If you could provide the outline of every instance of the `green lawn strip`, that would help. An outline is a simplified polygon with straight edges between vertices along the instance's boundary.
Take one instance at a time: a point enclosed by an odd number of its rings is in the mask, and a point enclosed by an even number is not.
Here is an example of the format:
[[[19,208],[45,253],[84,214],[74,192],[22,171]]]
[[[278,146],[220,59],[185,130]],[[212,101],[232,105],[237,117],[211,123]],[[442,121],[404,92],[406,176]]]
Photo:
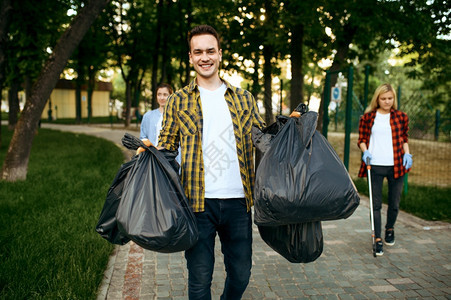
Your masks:
[[[94,299],[113,246],[99,236],[94,230],[105,199],[106,193],[123,159],[122,151],[111,142],[90,136],[40,129],[34,140],[29,165],[27,181],[15,183],[0,181],[0,299]],[[0,160],[2,165],[11,133],[2,127],[2,145],[0,152]]]

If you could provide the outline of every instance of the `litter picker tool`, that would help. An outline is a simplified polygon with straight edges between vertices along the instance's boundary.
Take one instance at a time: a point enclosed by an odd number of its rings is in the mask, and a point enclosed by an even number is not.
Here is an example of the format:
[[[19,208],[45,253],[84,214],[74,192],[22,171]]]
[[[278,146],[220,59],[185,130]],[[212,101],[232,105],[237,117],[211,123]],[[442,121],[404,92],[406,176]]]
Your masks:
[[[372,246],[373,256],[376,257],[376,253],[375,234],[374,222],[373,205],[372,193],[371,176],[371,171],[370,158],[366,158],[366,164],[368,175],[369,194],[369,198],[370,204],[369,202],[370,209],[371,229],[372,242]]]

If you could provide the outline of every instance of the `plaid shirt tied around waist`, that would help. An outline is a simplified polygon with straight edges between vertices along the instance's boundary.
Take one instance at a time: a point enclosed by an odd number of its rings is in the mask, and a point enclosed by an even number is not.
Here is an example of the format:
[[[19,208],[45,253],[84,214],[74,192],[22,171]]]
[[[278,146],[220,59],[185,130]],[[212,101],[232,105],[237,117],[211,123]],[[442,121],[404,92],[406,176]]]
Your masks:
[[[392,134],[392,138],[394,162],[394,177],[399,178],[409,171],[403,165],[403,157],[404,153],[403,144],[408,142],[408,132],[409,128],[408,126],[409,120],[407,114],[392,108],[390,112],[390,123]],[[361,116],[359,123],[359,137],[357,145],[360,147],[360,143],[365,143],[368,149],[371,134],[371,130],[376,116],[376,109]],[[367,176],[366,164],[362,161],[358,176],[363,177]]]
[[[181,152],[181,182],[194,212],[204,212],[205,183],[204,178],[204,169],[202,147],[203,121],[200,95],[195,78],[189,85],[177,91],[168,98],[163,117],[162,131],[160,131],[159,146],[172,151],[177,150],[180,142]],[[241,178],[243,185],[248,211],[253,204],[253,190],[255,178],[253,158],[253,146],[251,138],[251,129],[253,125],[262,128],[266,125],[258,112],[256,102],[251,93],[243,89],[232,86],[227,81],[223,80],[227,88],[225,97],[232,119]]]

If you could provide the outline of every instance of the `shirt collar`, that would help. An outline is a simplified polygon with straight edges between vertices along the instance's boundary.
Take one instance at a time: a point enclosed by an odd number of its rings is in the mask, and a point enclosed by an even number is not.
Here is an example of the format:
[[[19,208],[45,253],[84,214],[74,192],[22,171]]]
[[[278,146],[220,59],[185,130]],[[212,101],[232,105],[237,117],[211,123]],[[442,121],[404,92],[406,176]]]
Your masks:
[[[190,83],[188,88],[189,92],[192,92],[196,90],[197,89],[198,91],[197,78],[196,76]],[[236,92],[236,87],[232,86],[229,82],[220,77],[221,81],[226,85],[226,88],[232,90],[234,92]]]

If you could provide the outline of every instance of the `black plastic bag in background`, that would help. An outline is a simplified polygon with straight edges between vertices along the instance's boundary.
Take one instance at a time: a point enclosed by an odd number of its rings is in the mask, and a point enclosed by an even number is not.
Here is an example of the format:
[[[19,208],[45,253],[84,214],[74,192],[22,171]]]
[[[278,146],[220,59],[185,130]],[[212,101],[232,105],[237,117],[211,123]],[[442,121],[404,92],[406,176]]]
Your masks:
[[[275,226],[258,226],[259,233],[264,242],[275,251],[292,263],[307,263],[315,261],[322,254],[323,248],[323,237],[321,223],[320,221],[316,222],[312,222]]]
[[[197,224],[194,214],[190,208],[178,175],[163,153],[153,147],[147,147],[136,137],[126,134],[123,139],[123,144],[130,148],[137,145],[147,149],[139,155],[125,181],[123,195],[116,214],[119,230],[137,244],[146,249],[164,253],[169,253],[187,250],[197,242],[198,237]]]
[[[130,241],[130,239],[123,235],[119,230],[117,224],[116,215],[117,209],[121,200],[125,178],[137,160],[138,156],[134,156],[131,160],[123,164],[122,164],[113,181],[107,193],[107,196],[96,227],[96,231],[104,238],[108,241],[114,244],[124,245]]]
[[[308,111],[299,118],[279,118],[276,126],[271,124],[273,131],[263,130],[260,134],[257,129],[253,128],[253,137],[254,145],[264,153],[256,171],[255,196],[255,216],[254,221],[256,225],[271,226],[340,219],[349,217],[358,206],[360,199],[356,189],[345,167],[332,147],[322,135],[316,131],[317,113]]]

